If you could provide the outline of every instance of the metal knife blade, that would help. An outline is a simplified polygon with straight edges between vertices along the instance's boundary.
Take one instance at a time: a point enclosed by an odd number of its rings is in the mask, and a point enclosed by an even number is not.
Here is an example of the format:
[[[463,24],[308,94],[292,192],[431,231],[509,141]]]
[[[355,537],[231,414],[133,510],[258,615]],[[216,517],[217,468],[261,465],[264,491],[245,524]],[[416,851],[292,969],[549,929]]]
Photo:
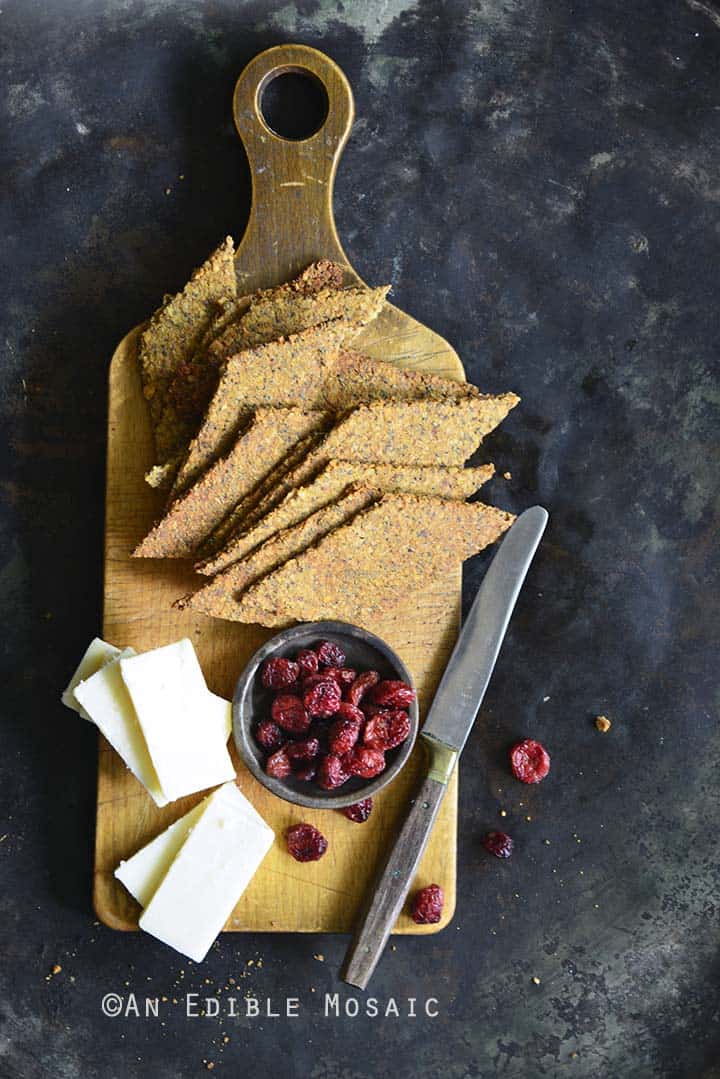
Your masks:
[[[547,510],[537,505],[520,515],[505,536],[486,573],[447,666],[420,734],[436,740],[460,753],[471,730],[491,676],[519,593],[548,520]]]

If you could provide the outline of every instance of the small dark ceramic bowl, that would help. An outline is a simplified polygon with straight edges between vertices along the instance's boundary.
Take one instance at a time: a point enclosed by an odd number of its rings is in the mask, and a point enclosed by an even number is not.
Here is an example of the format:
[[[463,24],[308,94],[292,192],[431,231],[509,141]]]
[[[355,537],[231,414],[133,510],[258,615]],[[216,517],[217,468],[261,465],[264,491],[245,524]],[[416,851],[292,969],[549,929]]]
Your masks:
[[[371,669],[378,670],[382,679],[400,679],[415,688],[411,675],[396,653],[378,637],[358,627],[334,620],[303,624],[279,633],[264,644],[253,656],[238,680],[233,701],[233,732],[238,753],[257,780],[270,791],[287,801],[305,807],[320,809],[339,809],[376,794],[398,774],[410,755],[417,735],[419,721],[417,700],[409,708],[411,731],[406,741],[386,754],[387,768],[371,781],[352,776],[342,787],[332,791],[324,791],[313,783],[305,782],[294,778],[280,779],[267,775],[264,769],[266,755],[255,740],[253,732],[258,721],[269,716],[272,693],[261,686],[259,669],[268,657],[292,658],[301,648],[310,648],[323,638],[335,641],[345,650],[348,666],[360,672]]]

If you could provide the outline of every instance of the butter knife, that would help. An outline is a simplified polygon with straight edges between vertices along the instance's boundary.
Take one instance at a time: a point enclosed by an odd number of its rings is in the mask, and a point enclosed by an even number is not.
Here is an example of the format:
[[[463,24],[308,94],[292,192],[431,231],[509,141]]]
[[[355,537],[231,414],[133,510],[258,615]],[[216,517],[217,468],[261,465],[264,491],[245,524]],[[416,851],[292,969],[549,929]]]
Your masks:
[[[349,984],[365,989],[379,960],[405,900],[428,840],[450,778],[472,728],[491,676],[520,590],[547,523],[548,515],[544,508],[536,506],[521,514],[505,536],[484,577],[447,666],[420,734],[428,753],[428,769],[406,819],[372,890],[367,908],[362,916],[346,957],[342,977]]]

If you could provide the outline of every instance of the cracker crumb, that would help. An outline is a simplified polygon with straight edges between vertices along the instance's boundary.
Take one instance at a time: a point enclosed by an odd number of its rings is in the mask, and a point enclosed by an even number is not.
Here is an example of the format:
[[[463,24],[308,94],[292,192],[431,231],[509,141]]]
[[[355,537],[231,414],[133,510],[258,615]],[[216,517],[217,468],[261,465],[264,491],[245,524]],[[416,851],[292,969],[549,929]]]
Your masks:
[[[59,974],[62,970],[62,966],[61,965],[56,963],[52,968],[52,974],[55,975]]]
[[[532,979],[533,984],[538,985],[540,984],[540,978],[536,976],[533,976]]]
[[[501,818],[502,817],[507,817],[507,811],[504,809],[499,810]]]
[[[602,733],[607,733],[610,729],[612,725],[610,720],[604,715],[598,715],[594,721],[596,729]]]
[[[314,954],[313,958],[318,961],[323,962],[325,961],[325,956],[321,953],[317,953],[319,954]]]
[[[512,473],[509,471],[505,471],[503,474],[503,478],[508,481],[512,479]]]

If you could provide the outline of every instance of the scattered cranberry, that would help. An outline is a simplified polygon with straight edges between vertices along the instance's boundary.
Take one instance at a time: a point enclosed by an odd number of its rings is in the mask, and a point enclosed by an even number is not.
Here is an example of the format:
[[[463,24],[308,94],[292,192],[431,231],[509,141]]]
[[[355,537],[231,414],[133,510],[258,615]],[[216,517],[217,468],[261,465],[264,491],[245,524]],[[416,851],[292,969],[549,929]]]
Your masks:
[[[365,672],[355,679],[347,691],[346,696],[347,701],[353,705],[358,706],[366,692],[371,688],[377,685],[380,680],[379,672],[372,670]]]
[[[399,680],[385,680],[376,685],[372,693],[372,702],[385,708],[400,709],[407,708],[415,699],[416,695],[414,690],[404,682]]]
[[[315,861],[321,858],[327,850],[327,840],[315,827],[308,823],[299,823],[289,828],[286,832],[286,840],[289,853],[298,861],[302,862]]]
[[[416,924],[434,924],[440,921],[444,904],[444,891],[438,884],[431,884],[417,892],[412,905],[411,915]]]
[[[310,719],[300,698],[294,695],[281,694],[273,702],[271,708],[272,720],[285,731],[297,734],[304,733],[310,725]]]
[[[261,674],[262,685],[266,688],[282,689],[298,681],[300,669],[296,662],[282,658],[269,658],[264,662]]]
[[[309,649],[302,649],[297,654],[296,661],[300,669],[300,676],[303,677],[312,674],[317,673],[319,665],[317,653]]]
[[[395,710],[391,711],[380,711],[375,715],[367,720],[363,736],[363,741],[366,746],[373,749],[386,751],[396,747],[406,740],[410,733],[410,718],[405,710]]]
[[[285,747],[285,751],[288,757],[292,761],[310,761],[315,759],[318,755],[320,748],[318,738],[307,738],[294,742],[288,742]]]
[[[349,773],[346,769],[342,760],[335,755],[329,754],[320,761],[317,772],[317,783],[322,789],[329,790],[335,789],[345,783],[349,777]]]
[[[327,640],[320,641],[315,649],[321,667],[336,667],[341,668],[345,666],[346,658],[345,654],[342,648],[334,642]]]
[[[343,756],[351,751],[360,737],[361,723],[351,718],[347,719],[339,718],[332,723],[328,733],[328,746],[331,753],[339,757]]]
[[[382,751],[365,747],[355,747],[347,757],[343,758],[343,763],[350,774],[369,779],[378,775],[385,769],[385,759]]]
[[[263,720],[258,725],[256,732],[256,741],[266,750],[271,752],[278,748],[284,742],[285,737],[278,725],[271,720]]]
[[[369,817],[373,808],[373,799],[369,797],[355,804],[345,807],[340,811],[350,820],[357,823],[366,822]]]
[[[337,683],[331,680],[318,682],[305,691],[303,698],[303,702],[308,714],[313,717],[328,718],[336,713],[341,702],[341,691]]]
[[[292,768],[290,761],[283,747],[270,756],[267,761],[265,767],[266,774],[274,778],[283,779],[290,775]]]
[[[514,848],[514,843],[511,837],[505,833],[501,832],[488,832],[483,840],[483,844],[486,850],[499,858],[509,858],[513,852]]]
[[[550,758],[547,752],[539,742],[530,739],[526,739],[513,746],[510,755],[512,771],[516,778],[522,782],[528,784],[538,783],[547,776],[550,769]]]

